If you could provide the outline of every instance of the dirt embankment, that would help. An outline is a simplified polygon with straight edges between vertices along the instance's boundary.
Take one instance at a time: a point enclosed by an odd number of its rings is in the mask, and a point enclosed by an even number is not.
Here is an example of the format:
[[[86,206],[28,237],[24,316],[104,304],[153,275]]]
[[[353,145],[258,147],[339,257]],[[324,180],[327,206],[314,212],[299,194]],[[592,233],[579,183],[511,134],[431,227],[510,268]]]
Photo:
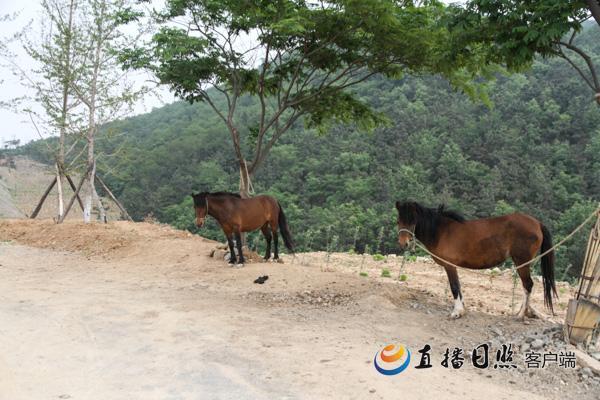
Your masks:
[[[0,165],[0,218],[22,218],[31,214],[45,191],[56,175],[55,167],[51,165],[46,165],[36,162],[25,157],[14,157],[14,164],[8,164]],[[54,218],[57,213],[58,194],[56,184],[49,194],[39,214],[39,218]],[[116,205],[110,199],[102,197],[102,201],[109,217],[115,220],[119,215],[119,211]],[[67,218],[71,220],[82,220],[82,211],[76,202],[72,208]],[[63,185],[65,208],[73,193],[67,181]],[[82,200],[89,191],[85,185],[81,192]],[[78,184],[80,177],[73,174],[74,184]]]
[[[571,289],[565,282],[558,285],[560,298],[556,306],[557,316],[546,320],[516,321],[512,315],[520,305],[522,291],[519,283],[515,286],[510,273],[479,275],[460,273],[468,314],[457,321],[447,318],[452,305],[445,272],[426,260],[402,265],[401,259],[391,257],[378,261],[369,256],[342,254],[305,253],[284,257],[284,264],[250,263],[240,269],[226,267],[225,262],[207,257],[217,243],[156,224],[122,222],[86,225],[72,221],[58,226],[50,221],[0,220],[0,291],[0,390],[10,390],[11,399],[35,398],[43,384],[48,398],[208,398],[321,398],[352,399],[424,398],[475,399],[484,395],[491,399],[559,398],[598,399],[600,379],[582,368],[568,369],[555,365],[542,369],[526,369],[523,357],[526,350],[557,352],[564,350],[560,341],[560,326]],[[388,343],[403,343],[413,350],[414,364],[418,364],[418,349],[429,343],[433,367],[424,371],[412,368],[394,377],[379,375],[372,366],[373,355]],[[470,350],[481,343],[491,344],[490,367],[484,371],[470,364]],[[512,342],[516,369],[494,369],[496,348]],[[459,371],[439,365],[444,349],[464,348],[465,365]],[[536,281],[532,305],[543,312],[541,285]],[[270,276],[263,286],[252,283],[257,276]]]

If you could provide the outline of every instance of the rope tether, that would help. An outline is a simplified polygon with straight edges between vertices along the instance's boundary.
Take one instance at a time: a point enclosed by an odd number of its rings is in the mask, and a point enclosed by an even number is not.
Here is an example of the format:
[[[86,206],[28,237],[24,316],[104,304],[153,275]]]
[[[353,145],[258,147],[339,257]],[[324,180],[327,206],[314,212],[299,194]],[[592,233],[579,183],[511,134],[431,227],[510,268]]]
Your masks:
[[[245,176],[246,174],[246,180],[248,184],[248,194],[252,196],[253,195],[255,194],[254,188],[249,175],[247,164],[246,160],[243,160],[244,164]],[[244,189],[242,187],[242,182],[243,184],[244,177],[242,174],[242,170],[240,168],[240,189]]]
[[[587,217],[583,222],[564,238],[546,251],[527,261],[512,268],[513,271],[517,271],[518,269],[523,268],[532,264],[551,252],[569,240],[589,222],[597,215],[600,216],[600,205],[596,210]],[[430,251],[418,240],[413,232],[407,229],[400,229],[397,233],[405,232],[409,233],[412,237],[413,244],[420,248],[435,259],[436,259],[456,268],[466,270],[470,272],[482,274],[481,272],[455,264],[436,255]]]

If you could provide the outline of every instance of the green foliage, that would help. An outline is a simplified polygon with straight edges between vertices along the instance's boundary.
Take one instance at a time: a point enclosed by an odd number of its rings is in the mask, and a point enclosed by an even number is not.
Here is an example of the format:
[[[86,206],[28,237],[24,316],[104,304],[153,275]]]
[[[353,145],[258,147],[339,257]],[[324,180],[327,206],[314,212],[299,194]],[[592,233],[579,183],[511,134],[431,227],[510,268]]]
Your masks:
[[[467,2],[465,7],[457,3],[451,7],[455,15],[450,27],[462,39],[493,46],[484,46],[489,56],[497,62],[506,64],[509,68],[518,69],[531,64],[537,55],[548,56],[557,56],[557,50],[556,43],[571,31],[582,31],[582,22],[587,19],[588,10],[584,1],[545,0],[539,1],[497,0],[472,0]]]
[[[576,202],[563,212],[556,223],[557,228],[553,232],[555,243],[571,232],[586,218],[595,210],[598,205],[598,201],[593,201],[585,200]],[[584,254],[587,241],[587,237],[589,233],[589,226],[588,229],[583,229],[583,232],[572,239],[568,246],[558,249],[556,256],[557,264],[566,267],[570,264],[574,269],[579,270],[584,260]]]
[[[404,274],[400,274],[399,276],[399,280],[402,282],[404,282],[408,280],[408,275]]]
[[[406,260],[406,261],[411,262],[416,262],[417,260],[417,256],[415,255],[407,255],[409,256],[405,256]]]
[[[432,1],[417,5],[412,2],[398,2],[390,0],[330,1],[324,4],[288,0],[267,3],[261,0],[244,1],[232,0],[167,0],[163,10],[157,14],[156,20],[163,25],[146,47],[131,48],[121,54],[121,60],[127,68],[146,68],[155,73],[162,83],[169,84],[178,96],[191,101],[206,100],[202,83],[222,84],[229,90],[233,89],[245,93],[255,94],[263,87],[273,96],[281,90],[280,82],[301,81],[308,75],[335,74],[346,69],[364,68],[398,78],[407,72],[440,73],[460,83],[465,72],[479,73],[482,65],[475,48],[459,57],[449,57],[449,46],[465,45],[448,30],[444,20],[446,9],[440,2]],[[296,97],[289,99],[292,107],[305,110],[314,124],[319,125],[326,119],[332,118],[339,122],[358,119],[370,123],[376,122],[377,118],[368,105],[352,93],[339,91],[347,81],[343,78],[342,85],[320,88],[310,84],[295,91]],[[223,49],[223,39],[227,45],[236,36],[248,35],[250,31],[258,32],[255,43],[259,51],[268,50],[270,57],[262,67],[266,73],[264,78],[247,59],[248,54]],[[186,27],[171,24],[175,20]],[[302,97],[310,101],[299,101]]]
[[[227,129],[222,132],[231,138],[236,158],[235,164],[251,177],[263,165],[274,144],[298,121],[303,121],[306,127],[323,133],[331,130],[337,124],[354,124],[360,129],[371,132],[378,126],[391,124],[391,120],[353,88],[375,76],[399,79],[406,74],[437,74],[443,76],[455,87],[474,97],[487,100],[482,83],[474,78],[488,77],[495,68],[483,57],[487,54],[474,47],[456,57],[455,50],[469,45],[446,28],[447,7],[438,1],[414,2],[400,2],[393,0],[379,0],[310,2],[294,0],[267,2],[263,0],[166,0],[162,11],[152,12],[151,17],[160,27],[149,42],[123,50],[118,58],[125,68],[150,71],[163,84],[168,85],[176,96],[191,103],[202,102],[207,104]],[[238,103],[250,103],[254,99],[252,118],[246,119]],[[245,179],[240,190],[244,195],[250,191]]]
[[[373,260],[376,261],[381,261],[385,260],[385,256],[381,254],[378,253],[373,255]]]
[[[360,272],[359,275],[359,276],[364,277],[368,277],[368,273],[363,271],[364,272]]]
[[[386,268],[385,268],[383,269],[382,269],[381,273],[381,277],[383,277],[390,278],[391,276],[390,270]]]
[[[596,23],[589,21],[592,1],[574,0],[545,0],[531,1],[509,0],[470,0],[464,3],[456,3],[449,7],[448,27],[462,41],[481,49],[484,60],[505,65],[512,71],[521,71],[530,67],[536,57],[540,56],[544,58],[559,57],[566,61],[572,68],[571,73],[578,76],[593,91],[597,102],[600,106],[600,75],[597,68],[600,64],[595,52],[589,52],[581,46],[580,36],[586,25],[597,32],[600,25],[600,13],[596,9],[595,16]]]

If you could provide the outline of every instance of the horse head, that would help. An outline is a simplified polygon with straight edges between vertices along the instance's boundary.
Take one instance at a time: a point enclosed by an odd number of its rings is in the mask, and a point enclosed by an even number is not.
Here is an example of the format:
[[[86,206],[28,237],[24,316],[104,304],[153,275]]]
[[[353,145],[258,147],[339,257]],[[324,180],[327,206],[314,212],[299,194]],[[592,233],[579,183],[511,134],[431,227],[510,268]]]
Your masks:
[[[418,203],[414,202],[403,202],[397,201],[396,206],[398,213],[397,225],[398,227],[398,243],[401,249],[405,250],[408,246],[411,240],[414,239],[414,234],[417,222],[419,209],[420,207]]]
[[[206,217],[208,213],[208,203],[207,192],[202,192],[197,194],[192,193],[191,195],[193,199],[196,218],[196,224],[198,228],[202,227],[204,223]]]

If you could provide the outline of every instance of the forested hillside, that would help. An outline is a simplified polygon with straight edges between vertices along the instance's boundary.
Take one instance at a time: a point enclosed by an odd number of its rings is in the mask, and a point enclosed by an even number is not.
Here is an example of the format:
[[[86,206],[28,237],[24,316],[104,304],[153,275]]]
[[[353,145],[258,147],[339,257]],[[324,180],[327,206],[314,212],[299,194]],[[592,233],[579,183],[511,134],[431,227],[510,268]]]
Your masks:
[[[469,217],[497,215],[517,210],[534,215],[548,225],[557,240],[569,232],[592,211],[600,198],[600,109],[574,70],[562,60],[539,60],[530,72],[501,76],[489,87],[491,108],[453,91],[444,80],[431,77],[409,77],[399,80],[372,79],[354,89],[389,118],[390,124],[367,134],[352,126],[332,126],[322,133],[306,129],[300,122],[283,137],[253,181],[255,192],[277,196],[288,215],[292,232],[300,249],[350,250],[387,253],[396,251],[395,200],[413,199],[431,206],[444,203]],[[195,232],[191,191],[237,191],[239,174],[227,130],[206,105],[178,102],[140,116],[117,122],[106,128],[97,145],[104,155],[98,157],[98,168],[135,219],[142,219],[151,214],[159,220]],[[558,253],[559,278],[570,263],[574,266],[567,273],[572,277],[580,267],[587,230]],[[19,151],[40,160],[48,159],[44,144],[37,142],[23,147]],[[251,129],[257,122],[254,116],[257,105],[247,99],[240,106],[244,108],[244,125]],[[581,38],[595,54],[600,54],[600,35],[590,29]],[[202,229],[201,235],[221,239],[223,235],[212,221]],[[259,242],[256,235],[249,238],[251,246]],[[253,144],[245,143],[249,152]]]

